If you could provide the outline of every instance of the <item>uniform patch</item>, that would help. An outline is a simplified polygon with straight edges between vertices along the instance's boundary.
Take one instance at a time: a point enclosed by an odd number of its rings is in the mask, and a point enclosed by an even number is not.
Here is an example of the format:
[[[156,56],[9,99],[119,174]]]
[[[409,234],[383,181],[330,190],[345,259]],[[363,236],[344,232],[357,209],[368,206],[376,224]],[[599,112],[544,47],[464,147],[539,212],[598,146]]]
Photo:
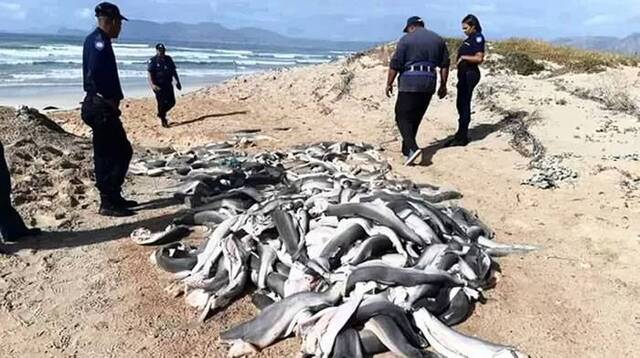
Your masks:
[[[477,36],[476,38],[476,42],[479,43],[480,43],[484,40],[483,39],[481,36]]]
[[[99,51],[103,50],[105,46],[104,42],[99,40],[95,42],[95,48]]]

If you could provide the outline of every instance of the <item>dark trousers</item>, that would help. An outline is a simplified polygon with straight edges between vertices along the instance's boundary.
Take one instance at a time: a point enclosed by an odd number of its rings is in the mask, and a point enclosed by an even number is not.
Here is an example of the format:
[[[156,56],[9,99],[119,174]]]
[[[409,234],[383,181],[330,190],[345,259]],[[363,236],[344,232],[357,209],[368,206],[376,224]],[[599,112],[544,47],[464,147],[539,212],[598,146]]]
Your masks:
[[[158,116],[162,119],[166,119],[167,113],[174,107],[176,103],[174,91],[172,83],[167,85],[161,85],[159,91],[155,92],[155,96],[157,101]]]
[[[82,106],[82,119],[92,128],[93,136],[94,160],[96,184],[103,201],[109,201],[120,198],[121,191],[132,156],[133,150],[120,120],[120,111],[105,102],[100,97],[87,96]]]
[[[403,155],[408,156],[419,148],[416,142],[416,137],[420,124],[434,93],[422,92],[399,92],[395,108],[396,122],[402,138],[402,151]]]
[[[457,103],[456,103],[459,116],[459,126],[455,137],[462,138],[467,138],[468,134],[468,131],[471,119],[471,105],[473,92],[480,80],[481,75],[479,69],[475,69],[459,72],[458,71],[457,98]]]
[[[11,204],[11,185],[10,174],[4,155],[4,149],[0,141],[0,235],[6,240],[18,236],[22,233],[27,230],[24,222],[19,214]]]

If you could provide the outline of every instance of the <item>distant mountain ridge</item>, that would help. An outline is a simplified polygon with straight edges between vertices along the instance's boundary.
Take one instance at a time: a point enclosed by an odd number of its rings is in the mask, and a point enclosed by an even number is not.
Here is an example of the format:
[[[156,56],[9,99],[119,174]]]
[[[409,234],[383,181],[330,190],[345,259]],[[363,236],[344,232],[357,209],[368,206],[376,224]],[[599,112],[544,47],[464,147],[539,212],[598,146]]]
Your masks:
[[[552,41],[557,44],[586,49],[636,55],[640,54],[640,33],[635,33],[626,37],[621,38],[602,36],[592,36],[580,37],[562,38]]]
[[[374,42],[343,42],[305,39],[288,37],[272,31],[251,27],[232,29],[227,28],[217,23],[209,22],[194,24],[189,24],[177,22],[161,23],[143,20],[133,20],[126,22],[121,37],[122,41],[137,41],[168,42],[175,41],[186,42],[219,43],[254,45],[262,45],[307,48],[319,48],[341,50],[363,49],[373,46]],[[75,29],[62,28],[58,31],[58,35],[73,36],[81,36],[86,35],[86,31]]]

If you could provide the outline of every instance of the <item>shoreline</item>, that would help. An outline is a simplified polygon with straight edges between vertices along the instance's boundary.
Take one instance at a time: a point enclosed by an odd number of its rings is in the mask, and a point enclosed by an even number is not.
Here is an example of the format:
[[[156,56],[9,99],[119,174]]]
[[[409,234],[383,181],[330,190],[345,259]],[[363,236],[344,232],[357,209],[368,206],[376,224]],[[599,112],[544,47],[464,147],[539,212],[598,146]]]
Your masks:
[[[46,112],[57,111],[64,111],[78,109],[84,96],[82,89],[82,84],[75,86],[65,86],[45,88],[41,87],[11,88],[0,88],[0,106],[11,107],[16,109],[23,105],[37,109],[41,111],[48,107],[56,107],[53,109],[46,110]],[[123,83],[124,100],[153,98],[152,92],[146,83],[134,82],[136,83]],[[175,90],[176,98],[195,91],[219,84],[232,77],[222,77],[220,78],[209,78],[206,80],[196,81],[184,83],[182,91]]]

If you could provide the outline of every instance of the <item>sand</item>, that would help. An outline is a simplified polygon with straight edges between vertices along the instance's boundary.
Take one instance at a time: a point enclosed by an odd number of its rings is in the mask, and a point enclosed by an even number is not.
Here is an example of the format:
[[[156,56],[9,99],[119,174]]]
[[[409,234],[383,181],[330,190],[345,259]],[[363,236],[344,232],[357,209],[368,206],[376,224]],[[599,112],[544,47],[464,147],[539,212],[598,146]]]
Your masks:
[[[427,149],[421,166],[402,168],[399,141],[393,118],[394,99],[384,97],[385,54],[373,53],[358,59],[238,78],[181,96],[171,116],[172,128],[161,129],[150,98],[125,101],[123,120],[130,139],[140,147],[174,147],[179,149],[232,137],[235,130],[258,128],[264,136],[252,150],[288,147],[295,144],[329,140],[363,141],[382,145],[396,171],[416,181],[453,187],[463,192],[462,206],[474,209],[496,232],[498,241],[539,245],[544,249],[532,254],[501,259],[503,274],[496,288],[487,293],[488,299],[460,329],[492,341],[511,344],[536,357],[634,357],[640,349],[640,279],[638,272],[640,245],[640,206],[639,117],[634,110],[606,99],[628,97],[630,103],[639,103],[638,68],[620,68],[597,74],[540,75],[525,77],[485,69],[475,102],[469,147],[441,149],[442,142],[456,131],[455,72],[449,87],[449,96],[443,100],[434,99],[419,133],[419,143]],[[94,204],[74,212],[85,219],[68,231],[61,231],[8,248],[17,255],[0,257],[0,356],[61,356],[218,357],[227,353],[217,341],[218,332],[255,314],[255,310],[245,297],[200,326],[182,300],[167,297],[161,288],[169,282],[147,260],[150,250],[136,246],[125,237],[137,226],[161,228],[177,208],[170,206],[143,211],[137,218],[114,220],[96,217]],[[126,190],[141,200],[162,199],[161,189],[170,184],[158,179],[131,178]],[[521,183],[541,170],[553,173],[563,168],[576,174],[553,184],[557,187],[545,190]],[[89,134],[76,111],[52,113],[52,117],[67,130],[83,137]],[[289,340],[259,354],[265,357],[293,356],[297,351],[297,340]],[[615,78],[615,88],[603,90]],[[536,153],[533,142],[545,149]]]

